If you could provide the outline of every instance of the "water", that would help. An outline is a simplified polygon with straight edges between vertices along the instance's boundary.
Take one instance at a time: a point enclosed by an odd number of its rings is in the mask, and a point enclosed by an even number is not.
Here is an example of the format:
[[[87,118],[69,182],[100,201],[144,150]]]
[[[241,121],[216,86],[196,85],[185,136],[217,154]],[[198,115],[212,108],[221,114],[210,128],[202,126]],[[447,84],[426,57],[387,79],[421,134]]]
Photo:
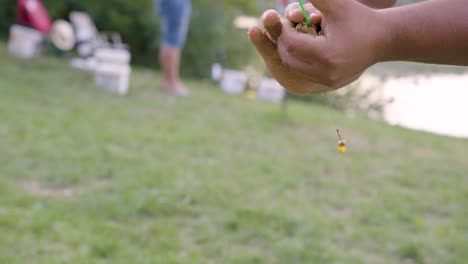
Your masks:
[[[393,102],[384,108],[384,118],[388,123],[412,129],[430,132],[438,134],[457,137],[468,138],[468,73],[459,74],[447,73],[433,73],[429,74],[421,74],[397,77],[389,77],[382,81],[371,75],[363,76],[362,84],[371,85],[379,85],[383,86],[381,95],[386,99],[393,98]]]

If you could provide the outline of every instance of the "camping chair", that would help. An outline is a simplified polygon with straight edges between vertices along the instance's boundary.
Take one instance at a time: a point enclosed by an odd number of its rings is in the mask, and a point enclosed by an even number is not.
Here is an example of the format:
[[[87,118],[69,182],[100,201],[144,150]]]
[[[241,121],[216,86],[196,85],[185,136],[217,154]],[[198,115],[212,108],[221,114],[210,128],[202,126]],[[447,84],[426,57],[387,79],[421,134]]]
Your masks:
[[[18,25],[25,26],[29,26],[40,32],[45,35],[49,33],[52,27],[52,21],[49,16],[47,11],[41,0],[17,0],[17,21]]]
[[[46,9],[40,0],[17,0],[17,19],[16,24],[11,25],[8,46],[9,54],[25,59],[32,59],[39,53],[44,43],[45,37],[51,30],[52,26],[52,22],[48,14]]]
[[[77,43],[77,50],[80,57],[84,58],[88,58],[92,56],[97,49],[102,48],[129,49],[126,45],[122,43],[122,40],[120,34],[116,32],[99,32],[92,19],[87,13],[74,11],[70,13],[70,20],[72,24],[75,29],[75,35]]]

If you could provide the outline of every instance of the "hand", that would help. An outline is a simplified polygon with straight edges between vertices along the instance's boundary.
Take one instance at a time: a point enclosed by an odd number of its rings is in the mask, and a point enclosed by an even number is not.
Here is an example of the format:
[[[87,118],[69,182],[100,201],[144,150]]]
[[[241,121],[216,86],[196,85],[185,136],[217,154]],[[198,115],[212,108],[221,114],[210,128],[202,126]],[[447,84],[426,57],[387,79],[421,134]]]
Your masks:
[[[302,12],[301,8],[298,2],[295,2],[288,5],[285,11],[284,17],[288,19],[292,22],[297,24],[304,21],[304,16]],[[309,18],[313,24],[320,24],[322,20],[322,16],[321,12],[317,9],[310,3],[305,3],[304,6],[309,17]]]
[[[387,42],[385,24],[379,19],[378,12],[353,0],[313,0],[312,3],[320,12],[322,36],[314,36],[297,32],[294,27],[299,6],[290,7],[286,15],[288,19],[282,21],[282,29],[278,35],[278,26],[272,27],[274,19],[271,10],[266,13],[262,21],[266,29],[274,40],[277,35],[276,49],[278,56],[277,60],[281,63],[284,72],[294,73],[299,81],[307,87],[306,92],[318,92],[340,88],[350,83],[358,78],[364,70],[379,60],[380,51],[385,50]],[[264,52],[266,43],[253,41],[260,53]],[[288,89],[295,90],[289,84],[290,80],[283,82],[278,79]],[[271,59],[264,57],[267,66],[272,63]],[[271,72],[277,79],[278,72]]]
[[[263,58],[268,69],[276,80],[291,92],[303,94],[306,93],[315,93],[327,90],[327,87],[316,83],[312,81],[304,74],[285,66],[281,60],[277,45],[275,44],[281,34],[285,24],[287,25],[289,22],[281,18],[277,12],[273,10],[270,10],[265,12],[261,19],[262,24],[265,29],[265,32],[257,26],[251,27],[248,33],[249,38]],[[311,16],[312,21],[315,23],[320,23],[321,16]],[[308,10],[312,13],[311,5],[308,5]],[[303,18],[301,12],[301,21]],[[288,9],[285,13],[289,13]]]

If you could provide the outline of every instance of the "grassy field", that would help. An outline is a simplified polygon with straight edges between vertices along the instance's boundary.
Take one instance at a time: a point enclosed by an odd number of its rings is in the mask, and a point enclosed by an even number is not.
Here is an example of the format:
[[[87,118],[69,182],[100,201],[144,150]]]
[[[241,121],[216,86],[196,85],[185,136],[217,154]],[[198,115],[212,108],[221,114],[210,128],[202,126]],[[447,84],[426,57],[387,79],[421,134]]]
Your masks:
[[[41,58],[29,64],[7,57],[4,45],[0,47],[0,263],[222,263],[431,263],[436,264],[465,263],[468,258],[468,141],[415,132],[360,118],[350,118],[326,108],[304,103],[291,103],[285,115],[278,106],[223,95],[209,82],[189,81],[194,96],[188,98],[173,98],[162,93],[158,87],[158,74],[139,68],[133,72],[130,96],[118,97],[100,92],[86,73],[69,69],[63,61]],[[336,126],[340,127],[349,142],[349,154],[336,154]]]

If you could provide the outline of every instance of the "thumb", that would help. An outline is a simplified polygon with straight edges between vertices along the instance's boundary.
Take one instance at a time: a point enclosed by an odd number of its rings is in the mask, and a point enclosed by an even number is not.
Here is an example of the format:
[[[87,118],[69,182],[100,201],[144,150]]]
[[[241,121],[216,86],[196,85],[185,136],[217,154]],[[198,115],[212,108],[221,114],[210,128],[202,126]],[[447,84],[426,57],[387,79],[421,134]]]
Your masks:
[[[347,1],[355,1],[353,0],[310,0],[313,6],[323,13],[326,16],[333,16],[337,15],[341,12],[345,12],[346,11],[345,7],[344,7]]]
[[[281,35],[282,29],[281,17],[276,10],[267,10],[263,15],[261,19],[261,23],[262,23],[267,32],[269,37],[272,41],[276,42],[278,38]]]

